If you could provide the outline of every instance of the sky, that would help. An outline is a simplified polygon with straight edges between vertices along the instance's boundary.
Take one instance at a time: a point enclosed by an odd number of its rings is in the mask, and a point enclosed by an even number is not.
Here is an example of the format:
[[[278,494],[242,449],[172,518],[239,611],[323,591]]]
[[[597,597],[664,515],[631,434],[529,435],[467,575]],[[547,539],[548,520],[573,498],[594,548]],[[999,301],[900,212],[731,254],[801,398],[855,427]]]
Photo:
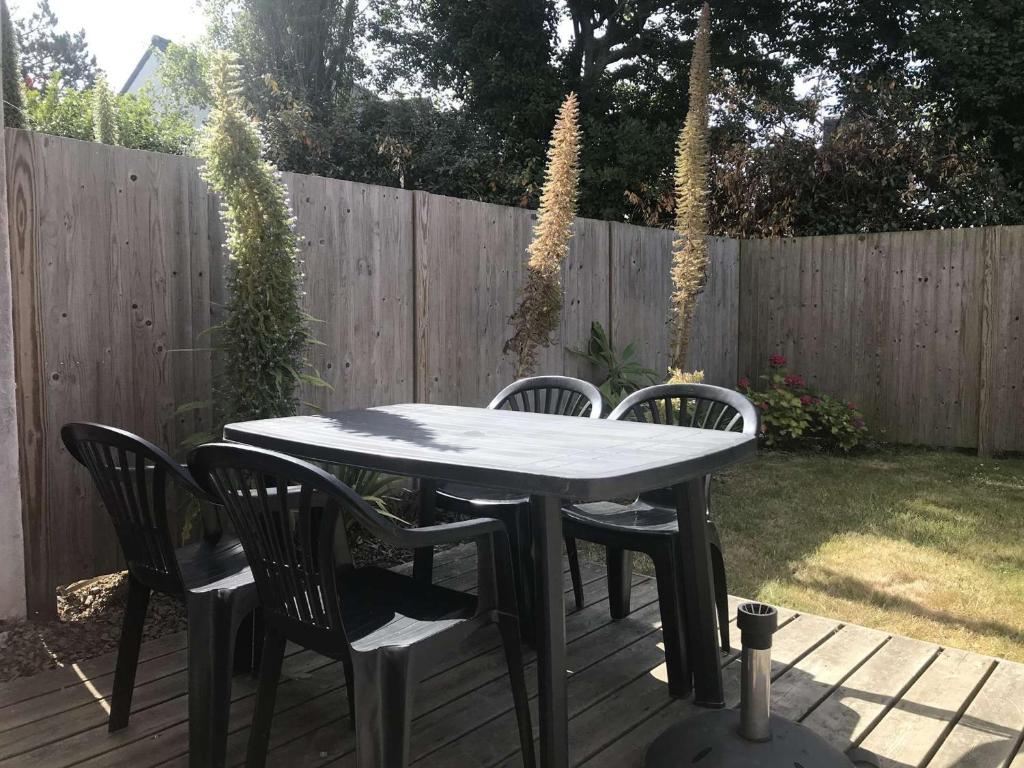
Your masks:
[[[203,33],[204,19],[194,0],[50,0],[51,9],[56,14],[61,30],[76,31],[84,28],[90,49],[97,59],[98,66],[105,70],[112,89],[119,90],[147,49],[153,35],[159,35],[177,43],[186,43],[196,39]],[[12,15],[17,17],[30,15],[36,4],[36,0],[10,0]]]

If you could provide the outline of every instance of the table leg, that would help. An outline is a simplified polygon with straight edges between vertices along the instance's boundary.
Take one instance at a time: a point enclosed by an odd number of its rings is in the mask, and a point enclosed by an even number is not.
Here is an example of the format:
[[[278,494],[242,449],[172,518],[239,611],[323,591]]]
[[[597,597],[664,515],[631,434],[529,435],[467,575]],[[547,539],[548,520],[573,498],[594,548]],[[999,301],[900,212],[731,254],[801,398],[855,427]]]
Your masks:
[[[687,655],[694,682],[694,700],[697,705],[708,707],[724,707],[724,697],[717,632],[715,622],[716,612],[706,527],[706,498],[703,478],[697,478],[686,483],[673,486],[680,534],[680,567],[682,577],[685,618]]]
[[[420,479],[419,486],[417,516],[417,526],[422,527],[434,524],[436,511],[436,484],[433,480]],[[433,548],[416,549],[413,555],[413,576],[418,580],[429,583],[432,581],[433,553]]]
[[[540,767],[545,768],[568,768],[568,723],[565,618],[561,556],[562,534],[560,497],[534,496],[531,500],[531,518],[533,557],[536,573],[536,600],[534,606],[538,679],[538,702],[540,741]]]

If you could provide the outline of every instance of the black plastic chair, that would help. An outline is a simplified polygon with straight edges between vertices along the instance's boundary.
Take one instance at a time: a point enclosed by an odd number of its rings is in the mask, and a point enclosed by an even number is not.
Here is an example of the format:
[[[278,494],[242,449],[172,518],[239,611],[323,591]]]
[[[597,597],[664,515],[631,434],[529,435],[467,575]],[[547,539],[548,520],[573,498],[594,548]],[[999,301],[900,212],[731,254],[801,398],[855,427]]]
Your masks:
[[[174,596],[186,603],[189,626],[189,690],[195,690],[193,680],[202,681],[209,695],[189,697],[190,721],[200,727],[190,728],[190,744],[214,765],[222,765],[226,747],[232,672],[252,669],[255,638],[252,624],[259,597],[240,542],[233,536],[223,535],[215,515],[204,516],[204,538],[197,543],[175,548],[167,524],[168,494],[174,484],[201,501],[213,501],[195,482],[188,472],[157,446],[126,431],[93,423],[69,423],[62,428],[61,437],[70,454],[88,469],[112,521],[127,565],[129,589],[115,672],[108,725],[110,732],[128,725],[138,657],[149,598],[152,590]],[[198,647],[195,638],[202,638],[206,645]]]
[[[255,447],[213,443],[194,450],[188,462],[198,482],[222,500],[248,554],[262,603],[265,633],[257,699],[247,758],[249,768],[264,766],[277,686],[287,640],[344,663],[350,708],[356,728],[356,762],[359,768],[403,768],[408,762],[413,689],[427,665],[455,653],[463,638],[482,626],[496,623],[504,643],[525,766],[534,766],[534,753],[508,541],[502,524],[498,520],[480,519],[406,530],[373,510],[359,495],[324,470],[300,460]],[[384,569],[353,566],[347,545],[336,547],[336,535],[344,543],[344,515],[349,515],[370,534],[396,547],[415,549],[475,540],[478,557],[478,591],[476,596],[443,588]],[[291,509],[267,491],[298,487],[298,503]]]
[[[678,519],[671,488],[642,493],[632,504],[602,502],[570,505],[563,510],[563,525],[566,536],[605,545],[610,608],[613,620],[623,619],[630,611],[632,552],[643,552],[653,559],[658,587],[670,691],[674,695],[684,695],[689,686],[679,679],[680,661],[685,650],[679,570]],[[706,384],[667,384],[645,388],[629,395],[607,418],[757,434],[759,423],[757,408],[745,397],[734,391]],[[711,476],[705,477],[709,548],[722,649],[729,650],[729,617],[727,584],[720,536],[710,513]],[[578,568],[570,564],[574,588],[582,583]]]
[[[530,498],[513,492],[463,484],[448,483],[439,487],[436,496],[436,507],[468,517],[487,517],[499,519],[506,525],[511,545],[518,603],[522,609],[524,637],[533,637],[532,608],[534,600],[532,559],[530,553],[531,536],[529,521]],[[521,379],[507,386],[493,398],[486,408],[597,418],[602,416],[603,403],[599,391],[592,384],[575,378],[560,376],[538,376]],[[567,537],[565,541],[570,567],[579,572],[578,556],[574,540]],[[583,605],[582,584],[577,580],[574,584],[574,595],[578,609]]]

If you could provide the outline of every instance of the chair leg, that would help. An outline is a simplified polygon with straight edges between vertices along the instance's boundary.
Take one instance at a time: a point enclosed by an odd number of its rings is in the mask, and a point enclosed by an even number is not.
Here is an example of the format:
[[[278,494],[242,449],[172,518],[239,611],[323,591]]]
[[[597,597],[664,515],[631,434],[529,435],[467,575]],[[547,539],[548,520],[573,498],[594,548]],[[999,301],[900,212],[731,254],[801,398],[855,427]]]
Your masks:
[[[347,701],[349,709],[349,717],[350,723],[354,729],[357,721],[356,718],[355,685],[353,666],[351,659],[346,659],[342,661],[345,672]]]
[[[143,629],[151,590],[129,574],[129,589],[122,627],[112,691],[108,730],[113,732],[125,727],[129,719],[138,659],[142,640]]]
[[[234,656],[234,672],[237,674],[249,672],[255,677],[258,673],[265,633],[261,610],[257,608],[241,622],[236,632]]]
[[[286,646],[286,637],[269,627],[264,634],[262,656],[259,666],[259,680],[255,706],[247,751],[246,764],[247,768],[264,768],[266,760],[277,689]]]
[[[729,653],[731,649],[730,644],[730,617],[729,613],[727,581],[723,553],[716,536],[709,544],[709,548],[713,579],[713,583],[718,619],[721,647],[722,653]]]
[[[575,601],[577,611],[581,610],[585,604],[583,588],[576,539],[569,535],[563,535],[567,556]]]
[[[354,657],[356,730],[356,768],[406,768],[409,758],[409,745],[412,710],[412,689],[416,682],[412,667],[412,655],[409,648],[390,647],[371,653]]]
[[[612,621],[624,619],[631,611],[632,552],[608,546],[606,550],[606,563],[610,609]]]
[[[532,645],[535,635],[535,628],[533,619],[535,587],[532,547],[532,534],[529,522],[529,509],[525,506],[518,506],[503,508],[498,506],[478,510],[476,514],[482,517],[493,516],[502,521],[506,528],[511,554],[511,562],[514,579],[521,637],[524,642]]]
[[[236,605],[232,594],[208,592],[188,594],[188,674],[189,752],[191,768],[219,768],[225,764],[226,747],[231,699],[232,674],[234,666],[235,633],[243,618],[235,615]]]
[[[499,612],[497,620],[505,652],[520,738],[522,758],[524,768],[534,768],[536,763],[529,703],[523,668],[523,658],[519,635],[518,621],[515,617]]]
[[[688,696],[693,691],[686,656],[686,649],[684,619],[680,578],[674,546],[669,545],[652,552],[652,557],[655,567],[669,690],[670,696],[681,698]]]

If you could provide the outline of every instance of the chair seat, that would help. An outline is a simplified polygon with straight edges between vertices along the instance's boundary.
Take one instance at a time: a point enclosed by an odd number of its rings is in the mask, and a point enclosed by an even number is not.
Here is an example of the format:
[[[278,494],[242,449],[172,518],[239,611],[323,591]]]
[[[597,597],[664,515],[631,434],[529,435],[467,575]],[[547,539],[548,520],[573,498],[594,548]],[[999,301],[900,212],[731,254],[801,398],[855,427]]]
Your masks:
[[[656,535],[674,535],[678,533],[678,519],[676,510],[671,507],[654,505],[639,499],[630,504],[611,502],[598,502],[574,504],[563,509],[563,514],[570,520],[583,524],[613,530],[619,530]]]
[[[424,582],[382,568],[364,567],[341,575],[338,580],[343,616],[348,639],[354,651],[368,652],[384,646],[407,646],[439,633],[461,622],[473,618],[478,604],[474,595],[449,589]]]
[[[240,541],[234,536],[224,534],[213,542],[205,540],[176,549],[179,567],[186,590],[193,593],[220,590],[236,589],[254,584],[253,577]]]
[[[479,506],[498,505],[505,506],[529,504],[529,497],[516,492],[501,489],[454,483],[448,483],[438,487],[437,492],[438,502],[440,506],[453,509],[462,506]]]

